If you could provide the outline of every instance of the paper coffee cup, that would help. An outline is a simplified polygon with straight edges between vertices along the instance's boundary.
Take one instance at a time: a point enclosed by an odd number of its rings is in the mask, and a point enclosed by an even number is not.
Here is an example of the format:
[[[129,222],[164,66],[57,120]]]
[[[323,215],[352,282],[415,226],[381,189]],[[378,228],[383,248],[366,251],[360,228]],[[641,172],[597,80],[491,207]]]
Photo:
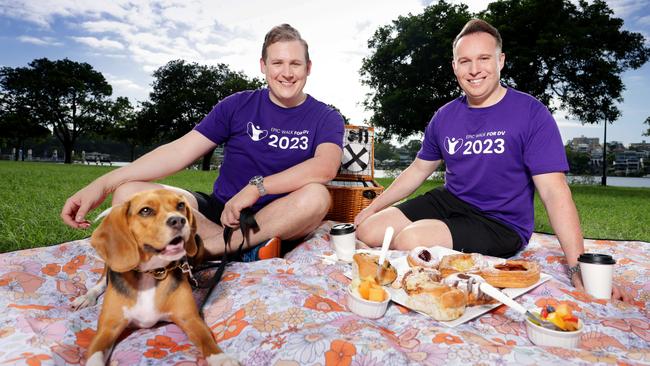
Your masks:
[[[347,223],[343,224],[337,224],[332,227],[330,231],[330,236],[337,258],[340,260],[351,262],[356,251],[356,243],[355,226],[352,224]]]
[[[616,262],[610,255],[591,253],[583,253],[578,258],[583,284],[587,293],[598,299],[610,299],[612,290],[613,272],[614,265]]]

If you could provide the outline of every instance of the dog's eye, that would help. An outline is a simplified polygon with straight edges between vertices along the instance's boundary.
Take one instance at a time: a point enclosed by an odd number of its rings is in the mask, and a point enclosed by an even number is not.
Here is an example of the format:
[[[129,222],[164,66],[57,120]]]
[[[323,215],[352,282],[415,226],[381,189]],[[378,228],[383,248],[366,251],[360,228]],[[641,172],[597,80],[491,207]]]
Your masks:
[[[177,210],[184,210],[185,208],[185,203],[183,202],[179,202],[177,206]]]
[[[139,215],[142,216],[151,216],[154,212],[154,210],[152,208],[148,207],[144,207],[139,211]]]

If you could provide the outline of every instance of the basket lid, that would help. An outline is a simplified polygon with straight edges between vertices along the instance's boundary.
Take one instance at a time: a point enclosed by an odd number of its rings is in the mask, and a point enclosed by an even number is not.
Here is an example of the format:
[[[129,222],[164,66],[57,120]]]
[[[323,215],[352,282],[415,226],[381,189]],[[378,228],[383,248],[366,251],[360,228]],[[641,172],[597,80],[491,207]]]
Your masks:
[[[365,126],[347,125],[346,124],[343,143],[343,155],[337,178],[351,178],[361,180],[371,180],[374,176],[374,128]]]

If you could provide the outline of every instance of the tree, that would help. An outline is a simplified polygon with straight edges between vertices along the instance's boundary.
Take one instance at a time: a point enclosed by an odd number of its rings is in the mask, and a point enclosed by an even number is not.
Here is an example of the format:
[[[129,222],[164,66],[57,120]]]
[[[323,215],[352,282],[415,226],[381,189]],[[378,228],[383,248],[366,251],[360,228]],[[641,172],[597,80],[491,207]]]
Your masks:
[[[9,111],[15,118],[42,126],[53,132],[63,146],[65,153],[65,163],[71,163],[74,144],[80,135],[97,129],[104,122],[112,89],[101,73],[94,70],[91,65],[72,61],[68,59],[53,61],[44,58],[33,60],[27,67],[17,68],[3,67],[0,71],[0,83],[3,111]]]
[[[644,122],[644,124],[645,124],[649,125],[648,130],[642,134],[645,136],[650,136],[650,115],[649,118],[648,116]]]
[[[262,86],[262,81],[256,78],[248,79],[243,73],[232,71],[224,63],[213,66],[200,65],[196,63],[187,63],[183,60],[173,60],[155,71],[153,75],[155,79],[152,86],[154,90],[149,94],[150,102],[144,107],[145,114],[140,115],[141,121],[151,123],[158,126],[155,130],[161,140],[173,140],[189,132],[213,107],[217,103],[229,95],[239,91],[258,88]],[[203,157],[203,170],[208,170],[213,152],[212,150]]]
[[[4,139],[8,141],[10,146],[16,147],[25,151],[25,141],[29,139],[35,139],[39,140],[51,135],[51,132],[46,128],[42,126],[36,121],[29,117],[29,112],[22,110],[20,105],[13,107],[4,103],[4,95],[0,95],[0,139]],[[18,150],[15,151],[14,160],[18,160]]]
[[[383,161],[386,160],[399,160],[399,155],[396,150],[395,147],[388,143],[377,141],[375,141],[374,148],[374,156],[375,160]]]
[[[443,1],[426,8],[423,14],[401,17],[376,31],[368,44],[374,53],[363,61],[361,72],[364,82],[374,90],[364,104],[374,112],[373,123],[403,138],[415,132],[421,132],[435,110],[460,94],[451,66],[452,41],[471,16],[485,19],[498,28],[504,41],[503,49],[506,54],[506,64],[501,77],[506,83],[538,98],[552,109],[563,110],[584,123],[613,122],[621,115],[614,103],[622,101],[623,84],[620,76],[625,70],[640,68],[649,58],[650,48],[645,47],[643,35],[622,30],[623,20],[614,17],[604,0],[595,0],[592,4],[580,0],[579,7],[566,0],[513,0],[490,3],[485,11],[472,16],[464,5],[451,5]]]
[[[374,90],[364,102],[365,108],[374,112],[370,124],[382,128],[384,136],[396,135],[400,140],[407,137],[413,133],[423,131],[435,110],[458,95],[458,87],[453,75],[451,64],[452,53],[451,42],[462,27],[471,17],[466,5],[451,5],[441,1],[426,8],[422,14],[416,15],[401,16],[391,24],[379,28],[368,42],[368,47],[373,51],[371,55],[363,60],[361,70],[362,82]]]
[[[109,114],[111,122],[107,127],[105,134],[129,145],[130,151],[130,161],[135,160],[135,151],[136,147],[152,144],[156,141],[157,132],[156,118],[152,117],[153,110],[150,102],[146,102],[140,103],[140,109],[136,111],[127,97],[118,97],[115,102],[111,105]]]
[[[596,0],[591,3],[581,0],[577,6],[567,0],[516,0],[491,3],[480,15],[501,31],[506,55],[506,66],[502,75],[507,83],[538,98],[552,110],[560,109],[584,123],[614,122],[621,114],[615,104],[621,102],[624,87],[620,74],[629,69],[637,69],[647,62],[650,55],[650,48],[645,47],[643,34],[622,30],[623,20],[615,17],[605,1]]]

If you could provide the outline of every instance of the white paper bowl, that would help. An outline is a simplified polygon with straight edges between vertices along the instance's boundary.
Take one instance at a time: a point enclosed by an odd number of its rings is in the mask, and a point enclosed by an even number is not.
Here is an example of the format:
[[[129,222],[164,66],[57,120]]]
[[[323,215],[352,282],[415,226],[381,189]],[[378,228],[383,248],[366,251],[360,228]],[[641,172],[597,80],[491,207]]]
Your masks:
[[[351,286],[348,286],[347,297],[347,306],[349,310],[356,314],[367,318],[376,319],[382,317],[386,311],[391,298],[390,292],[389,292],[384,289],[387,297],[384,301],[380,302],[366,300],[361,298]]]
[[[575,331],[559,331],[545,328],[533,323],[526,316],[526,328],[528,336],[532,343],[539,346],[548,346],[570,348],[577,348],[579,343],[581,333],[583,332],[583,323],[581,319],[578,319],[578,329]],[[539,313],[541,308],[536,311]]]

